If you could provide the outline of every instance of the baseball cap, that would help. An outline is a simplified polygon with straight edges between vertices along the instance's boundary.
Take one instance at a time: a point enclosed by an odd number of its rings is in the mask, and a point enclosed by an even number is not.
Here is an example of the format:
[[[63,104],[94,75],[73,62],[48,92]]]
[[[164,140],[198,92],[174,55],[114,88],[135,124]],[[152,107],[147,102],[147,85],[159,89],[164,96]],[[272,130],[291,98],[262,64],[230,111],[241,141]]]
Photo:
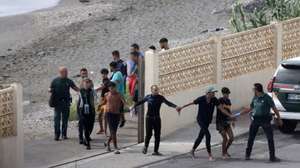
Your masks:
[[[217,92],[219,91],[212,86],[211,86],[207,88],[206,93],[212,93]]]

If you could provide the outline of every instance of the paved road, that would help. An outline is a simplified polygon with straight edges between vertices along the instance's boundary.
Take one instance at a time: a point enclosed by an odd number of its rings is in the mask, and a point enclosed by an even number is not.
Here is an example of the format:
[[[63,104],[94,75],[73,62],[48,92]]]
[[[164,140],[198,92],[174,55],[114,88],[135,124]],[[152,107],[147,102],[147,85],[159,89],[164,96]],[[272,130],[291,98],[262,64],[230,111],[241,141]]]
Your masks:
[[[69,137],[70,139],[62,141],[57,142],[53,140],[53,135],[48,135],[48,138],[37,140],[30,141],[25,143],[25,150],[24,154],[25,162],[25,168],[47,167],[47,165],[55,165],[78,159],[100,154],[106,153],[106,150],[103,144],[106,139],[104,135],[97,135],[95,131],[98,131],[98,123],[95,123],[94,131],[92,136],[93,140],[91,143],[92,150],[87,150],[83,145],[79,145],[78,140],[78,133],[77,128],[68,130]],[[127,113],[127,122],[124,128],[119,129],[119,143],[120,147],[124,147],[132,145],[137,143],[137,118],[131,118]]]
[[[150,164],[143,167],[152,168],[183,168],[181,167],[190,168],[222,168],[232,168],[236,167],[251,168],[257,167],[268,168],[294,168],[300,166],[300,162],[299,158],[300,154],[300,125],[297,131],[291,135],[282,134],[277,130],[274,132],[277,156],[283,160],[279,163],[270,163],[268,160],[268,148],[266,139],[264,134],[261,133],[256,139],[254,147],[252,156],[253,160],[249,161],[245,161],[244,159],[246,143],[247,143],[247,136],[241,138],[236,140],[232,147],[230,148],[230,152],[233,157],[229,160],[223,160],[221,157],[221,146],[217,146],[213,148],[213,152],[216,158],[216,161],[210,163],[207,159],[207,155],[206,150],[201,150],[196,153],[196,159],[194,160],[187,154],[185,154],[163,161],[156,163]]]

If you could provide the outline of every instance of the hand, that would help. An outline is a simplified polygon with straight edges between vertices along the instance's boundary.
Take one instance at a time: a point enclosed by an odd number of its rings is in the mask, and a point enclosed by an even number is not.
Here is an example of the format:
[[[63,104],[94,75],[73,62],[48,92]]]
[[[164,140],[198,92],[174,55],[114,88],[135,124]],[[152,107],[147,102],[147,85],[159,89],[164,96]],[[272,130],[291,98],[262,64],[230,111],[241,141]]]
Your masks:
[[[234,129],[235,127],[235,122],[232,122],[231,124]]]
[[[236,121],[236,116],[232,114],[231,116],[230,114],[230,118],[232,121]]]
[[[279,118],[278,117],[277,122],[278,126],[281,127],[283,126],[283,121]]]
[[[180,107],[176,107],[176,110],[178,113],[179,116],[182,108]]]

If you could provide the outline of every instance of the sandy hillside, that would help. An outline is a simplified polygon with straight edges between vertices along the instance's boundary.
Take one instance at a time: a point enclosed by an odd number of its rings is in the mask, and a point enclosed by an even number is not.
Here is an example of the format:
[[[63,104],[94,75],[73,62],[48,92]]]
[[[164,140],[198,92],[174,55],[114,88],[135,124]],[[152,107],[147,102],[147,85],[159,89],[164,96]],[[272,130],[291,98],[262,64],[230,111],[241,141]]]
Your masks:
[[[116,49],[120,50],[123,58],[128,57],[129,47],[134,42],[139,43],[143,51],[153,44],[158,47],[158,40],[162,37],[167,37],[170,41],[172,46],[188,42],[205,38],[215,33],[202,33],[206,30],[212,30],[223,26],[226,30],[221,33],[229,32],[229,26],[228,21],[233,0],[93,0],[89,3],[85,4],[80,3],[76,0],[63,0],[57,7],[50,9],[38,11],[23,15],[6,17],[0,18],[0,83],[21,82],[24,88],[24,100],[30,100],[31,104],[24,107],[24,125],[25,133],[30,139],[41,135],[50,136],[52,132],[52,118],[53,112],[47,105],[48,94],[47,90],[51,81],[56,75],[58,66],[65,65],[70,69],[70,76],[76,75],[81,67],[86,67],[91,71],[95,71],[94,80],[99,81],[97,77],[101,68],[106,67],[111,60],[111,51]],[[72,128],[76,129],[76,124],[71,124]]]
[[[219,27],[228,27],[228,21],[231,1],[217,0],[183,0],[113,0],[107,1],[93,0],[87,4],[82,4],[75,0],[65,0],[59,6],[52,9],[35,12],[25,15],[0,18],[0,22],[5,23],[0,25],[0,62],[0,82],[8,82],[17,81],[22,83],[24,87],[25,98],[34,101],[46,100],[47,96],[46,91],[50,81],[56,74],[57,67],[61,65],[65,65],[70,68],[71,75],[74,75],[83,66],[98,73],[100,68],[105,67],[111,60],[110,52],[115,49],[119,49],[123,57],[127,57],[130,44],[136,42],[141,45],[142,49],[146,49],[149,45],[154,44],[157,46],[158,39],[162,37],[168,37],[173,45],[199,36],[204,29],[213,29]]]

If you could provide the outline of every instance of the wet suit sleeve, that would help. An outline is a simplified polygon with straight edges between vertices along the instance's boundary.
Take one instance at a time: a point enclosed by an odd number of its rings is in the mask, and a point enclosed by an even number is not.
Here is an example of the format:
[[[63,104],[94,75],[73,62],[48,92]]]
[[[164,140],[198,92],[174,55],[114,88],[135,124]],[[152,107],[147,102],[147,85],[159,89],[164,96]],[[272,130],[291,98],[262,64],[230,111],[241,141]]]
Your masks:
[[[148,101],[149,97],[150,96],[148,96],[144,97],[140,102],[139,100],[134,106],[134,108],[142,104],[143,104]]]
[[[201,101],[201,97],[199,97],[192,102],[195,104],[199,104]]]
[[[178,106],[173,103],[169,101],[164,97],[163,98],[163,102],[170,107],[176,108]]]

